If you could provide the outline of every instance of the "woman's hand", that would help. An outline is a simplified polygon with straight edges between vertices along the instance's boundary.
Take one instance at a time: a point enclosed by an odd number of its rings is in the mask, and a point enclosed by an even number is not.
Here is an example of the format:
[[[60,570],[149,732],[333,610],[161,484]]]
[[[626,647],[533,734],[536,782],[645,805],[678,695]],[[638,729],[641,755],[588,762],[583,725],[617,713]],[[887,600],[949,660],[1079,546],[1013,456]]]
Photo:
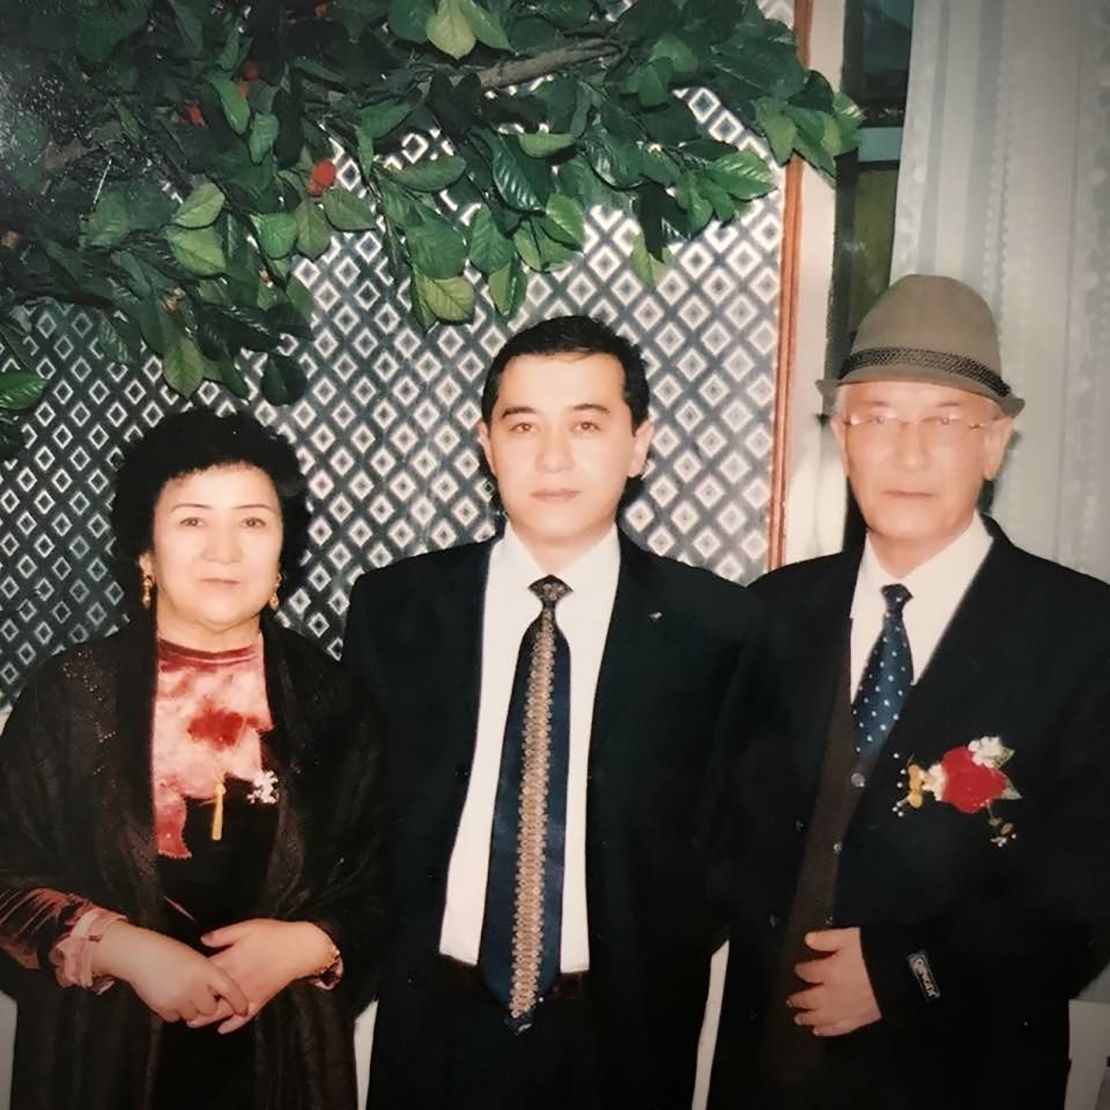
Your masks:
[[[225,1001],[212,1012],[199,1015],[188,1022],[193,1028],[223,1020],[218,1032],[229,1033],[242,1027],[276,995],[293,981],[316,974],[328,965],[334,951],[332,941],[324,931],[310,922],[289,922],[270,919],[252,919],[212,931],[201,938],[206,946],[222,949],[209,960],[241,986],[247,1000],[247,1013],[239,1013]]]
[[[186,945],[159,933],[119,920],[109,926],[97,944],[93,955],[92,968],[94,976],[107,975],[126,982],[150,1009],[165,1021],[192,1021],[199,1016],[212,1014],[225,1007],[230,1014],[246,1015],[249,1002],[244,992],[228,972]]]

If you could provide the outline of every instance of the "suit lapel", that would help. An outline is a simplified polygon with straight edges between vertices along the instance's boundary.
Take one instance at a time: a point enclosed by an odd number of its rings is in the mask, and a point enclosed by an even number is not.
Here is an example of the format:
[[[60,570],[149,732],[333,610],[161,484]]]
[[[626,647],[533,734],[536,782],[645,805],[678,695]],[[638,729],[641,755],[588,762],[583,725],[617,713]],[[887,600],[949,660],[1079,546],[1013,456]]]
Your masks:
[[[473,548],[473,553],[453,567],[451,573],[431,579],[428,587],[436,590],[430,607],[431,619],[427,628],[417,635],[424,639],[423,649],[412,657],[427,660],[428,673],[443,676],[444,681],[459,684],[439,700],[439,714],[433,716],[436,723],[424,738],[430,747],[429,756],[449,767],[470,766],[476,740],[482,671],[482,623],[492,541]]]
[[[636,699],[635,692],[653,673],[653,660],[660,648],[662,629],[668,617],[659,588],[656,583],[650,557],[620,532],[620,566],[617,589],[598,678],[590,742],[590,764],[610,736],[618,733],[621,719]]]
[[[847,680],[846,666],[849,658],[850,612],[859,560],[858,551],[840,555],[806,611],[807,627],[791,630],[792,644],[778,677],[795,722],[790,731],[803,798],[811,798],[817,786],[834,706]]]

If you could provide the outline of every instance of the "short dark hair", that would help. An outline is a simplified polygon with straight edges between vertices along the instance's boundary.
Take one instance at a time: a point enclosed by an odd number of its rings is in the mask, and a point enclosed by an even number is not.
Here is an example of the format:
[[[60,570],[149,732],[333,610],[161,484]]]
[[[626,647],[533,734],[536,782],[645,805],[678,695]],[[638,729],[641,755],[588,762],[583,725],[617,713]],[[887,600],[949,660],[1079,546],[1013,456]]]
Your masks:
[[[515,357],[528,355],[587,354],[606,354],[617,358],[623,370],[623,398],[631,411],[633,428],[638,428],[648,417],[650,395],[642,353],[636,345],[618,334],[603,322],[585,315],[569,315],[541,321],[509,338],[495,355],[486,374],[481,401],[482,420],[488,425],[491,421],[503,374],[509,362]]]
[[[195,409],[166,417],[138,439],[125,446],[122,460],[117,470],[111,520],[115,543],[116,574],[127,600],[138,599],[142,577],[136,560],[152,546],[154,510],[161,492],[169,481],[212,468],[242,464],[258,468],[268,475],[278,496],[283,526],[283,541],[280,559],[283,595],[299,584],[302,558],[307,547],[309,515],[306,483],[293,449],[285,439],[263,427],[256,419],[242,412],[220,416],[207,409]]]

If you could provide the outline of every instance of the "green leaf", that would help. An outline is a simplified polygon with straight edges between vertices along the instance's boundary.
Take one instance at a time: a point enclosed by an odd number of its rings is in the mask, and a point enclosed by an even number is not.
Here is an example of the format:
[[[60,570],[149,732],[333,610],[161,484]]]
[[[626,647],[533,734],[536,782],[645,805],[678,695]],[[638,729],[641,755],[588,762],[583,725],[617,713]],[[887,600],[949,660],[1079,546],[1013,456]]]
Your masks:
[[[310,290],[297,277],[291,277],[286,286],[286,293],[293,307],[306,323],[311,323],[315,305],[314,298]]]
[[[437,318],[446,322],[458,323],[472,318],[475,305],[475,292],[468,280],[461,276],[444,279],[436,279],[428,276],[417,269],[413,270],[413,281],[419,295],[430,310]]]
[[[250,104],[241,93],[237,83],[223,76],[211,76],[208,82],[218,95],[223,112],[228,124],[235,133],[241,135],[247,131],[251,114]]]
[[[562,265],[573,260],[576,252],[562,242],[548,234],[545,229],[542,221],[533,221],[533,231],[544,270]]]
[[[194,229],[210,226],[216,219],[223,207],[225,200],[224,194],[219,187],[210,181],[202,181],[182,203],[173,216],[173,222],[180,227]]]
[[[388,21],[389,27],[398,38],[407,41],[421,43],[428,40],[427,24],[434,11],[434,3],[430,0],[390,0]]]
[[[528,284],[528,277],[514,257],[512,263],[496,271],[489,276],[488,283],[491,295],[496,309],[501,316],[508,318],[515,314],[524,302]]]
[[[127,251],[117,251],[110,256],[110,260],[122,271],[125,276],[127,285],[136,296],[141,297],[149,295],[153,291],[150,277],[143,265],[134,255]]]
[[[457,59],[464,57],[473,49],[477,40],[475,33],[461,7],[460,0],[440,0],[436,10],[428,20],[426,26],[427,38],[432,44],[451,57]]]
[[[539,223],[543,230],[552,238],[566,246],[578,250],[582,248],[584,237],[584,214],[580,205],[570,197],[556,193],[549,198],[545,216]]]
[[[651,255],[646,246],[644,236],[640,233],[634,240],[629,259],[632,270],[648,288],[655,288],[659,280],[665,272],[669,257],[669,252],[665,251],[663,259],[658,259]]]
[[[568,133],[539,132],[537,133],[522,133],[516,137],[524,154],[532,158],[545,158],[564,149],[574,144],[574,136]]]
[[[493,49],[510,50],[511,46],[503,24],[499,15],[481,6],[473,0],[458,0],[458,6],[478,41]]]
[[[375,152],[373,139],[368,132],[356,125],[355,129],[356,143],[356,156],[362,174],[365,181],[370,182],[374,174]]]
[[[613,187],[619,189],[631,187],[641,179],[642,164],[639,147],[632,141],[620,139],[607,132],[599,131],[586,138],[586,151],[592,166],[599,177]]]
[[[536,271],[542,271],[544,267],[544,261],[534,232],[529,223],[524,223],[513,233],[513,244],[521,260],[530,268]]]
[[[355,120],[356,126],[364,131],[372,139],[377,139],[387,134],[402,123],[412,113],[413,105],[407,101],[400,99],[387,99],[370,105],[360,111]]]
[[[259,246],[268,259],[283,259],[291,253],[297,241],[298,235],[298,222],[292,213],[273,213],[261,215],[251,215],[251,221],[254,227]]]
[[[226,264],[223,252],[219,240],[211,227],[199,229],[185,229],[178,227],[169,227],[165,233],[176,259],[183,267],[200,276],[212,276],[224,272]]]
[[[392,172],[393,179],[413,191],[428,192],[435,192],[447,187],[460,178],[466,169],[466,161],[457,155],[424,159],[413,164]]]
[[[700,66],[700,61],[696,52],[684,39],[668,31],[657,40],[649,55],[649,61],[664,59],[670,62],[674,73],[684,76],[688,76],[696,72]]]
[[[165,354],[162,364],[163,375],[168,385],[182,396],[188,398],[194,393],[204,379],[209,364],[192,338],[181,332]]]
[[[764,158],[752,151],[738,150],[716,160],[709,168],[709,173],[714,182],[723,188],[736,199],[747,200],[766,195],[774,186],[773,173]]]
[[[690,225],[690,234],[696,234],[702,230],[708,222],[712,215],[712,207],[709,201],[701,194],[696,185],[692,175],[686,174],[680,181],[676,189],[675,198],[679,206],[688,213]]]
[[[272,149],[280,128],[279,120],[276,115],[261,112],[256,114],[249,138],[249,152],[251,160],[254,164],[260,164]]]
[[[86,224],[86,242],[89,247],[102,248],[115,246],[126,237],[131,228],[126,200],[122,191],[116,187],[104,189]]]
[[[465,241],[450,223],[433,213],[427,213],[420,224],[408,226],[405,230],[406,241],[414,266],[430,278],[446,280],[462,273],[467,254]]]
[[[297,251],[315,262],[330,246],[332,233],[331,227],[318,207],[311,201],[305,200],[295,211],[298,232],[297,237]]]
[[[588,161],[584,157],[575,156],[560,166],[558,173],[558,185],[560,192],[575,198],[586,208],[600,200],[601,183]]]
[[[667,103],[670,98],[668,82],[670,64],[665,59],[658,62],[643,66],[633,76],[635,86],[634,91],[641,105],[646,108],[658,107]]]
[[[756,123],[767,139],[774,157],[779,164],[785,164],[793,152],[797,129],[793,120],[780,109],[777,101],[769,98],[759,98],[755,103]]]
[[[353,44],[360,39],[367,26],[379,19],[382,13],[380,4],[375,0],[333,0],[330,15],[345,27],[350,40]]]
[[[323,211],[331,225],[338,230],[347,232],[373,229],[376,223],[374,212],[365,200],[342,188],[335,186],[326,192],[323,198]]]
[[[32,372],[20,371],[0,373],[0,408],[12,410],[22,410],[30,408],[39,400],[47,385],[46,379]]]
[[[477,209],[468,229],[469,249],[470,260],[478,270],[484,274],[489,275],[509,265],[516,255],[512,242],[499,230],[488,208],[483,205]]]
[[[492,174],[497,191],[510,206],[520,211],[543,211],[550,191],[550,174],[546,163],[523,155],[514,136],[498,136],[490,140]]]
[[[641,152],[641,163],[644,176],[665,187],[675,184],[679,178],[681,170],[677,162],[663,150],[656,150],[645,147]]]
[[[190,57],[195,58],[200,57],[204,48],[202,25],[199,18],[189,5],[181,0],[170,0],[170,5],[173,11],[175,20],[180,33],[180,41],[185,53]]]
[[[6,128],[4,158],[4,168],[22,192],[38,194],[42,186],[44,175],[44,154],[49,135],[47,127],[35,116],[29,112],[16,113],[15,119],[5,124]]]
[[[226,72],[231,72],[237,68],[241,50],[241,41],[238,28],[233,24],[230,29],[215,63],[216,67]]]
[[[276,406],[282,406],[293,403],[300,399],[307,389],[307,379],[299,364],[289,356],[274,352],[268,356],[261,381],[261,389],[267,401]]]
[[[216,366],[219,380],[232,394],[241,399],[246,399],[249,395],[249,388],[245,379],[233,358],[227,357],[218,360]]]
[[[737,213],[737,207],[729,193],[710,178],[704,176],[699,179],[698,187],[700,191],[710,203],[713,209],[714,215],[720,222],[727,222],[732,220]],[[738,203],[743,207],[748,202],[740,201]]]
[[[141,352],[141,336],[136,323],[127,317],[102,313],[98,325],[98,341],[102,351],[113,362],[130,366],[137,366]]]
[[[545,0],[540,9],[543,18],[562,30],[577,30],[587,23],[593,14],[591,0]]]

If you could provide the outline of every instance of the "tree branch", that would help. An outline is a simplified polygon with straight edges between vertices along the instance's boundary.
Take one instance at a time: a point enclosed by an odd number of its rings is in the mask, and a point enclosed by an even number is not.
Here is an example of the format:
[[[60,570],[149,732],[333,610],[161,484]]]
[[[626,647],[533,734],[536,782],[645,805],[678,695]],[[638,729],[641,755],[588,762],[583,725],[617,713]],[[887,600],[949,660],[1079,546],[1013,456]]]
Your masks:
[[[482,89],[493,89],[520,84],[524,84],[539,78],[582,63],[615,57],[622,52],[620,47],[610,41],[594,40],[555,49],[528,58],[508,60],[477,72]]]

